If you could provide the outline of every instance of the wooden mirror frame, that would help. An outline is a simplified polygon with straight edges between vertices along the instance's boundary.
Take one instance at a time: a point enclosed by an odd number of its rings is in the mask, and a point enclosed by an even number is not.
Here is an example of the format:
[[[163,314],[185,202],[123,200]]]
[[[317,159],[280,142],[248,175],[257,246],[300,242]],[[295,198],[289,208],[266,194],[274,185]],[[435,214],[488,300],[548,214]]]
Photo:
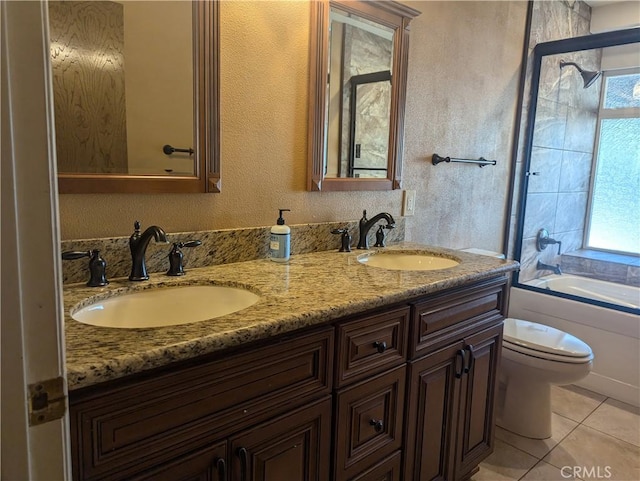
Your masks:
[[[220,160],[219,57],[220,42],[219,23],[219,2],[194,0],[193,7],[194,106],[195,176],[183,176],[64,173],[58,174],[58,189],[60,194],[79,193],[189,193],[220,192],[221,185],[220,170]]]
[[[388,0],[318,0],[312,2],[311,17],[309,112],[308,157],[308,175],[307,190],[312,191],[368,191],[400,189],[402,164],[403,139],[409,40],[409,23],[421,12],[397,2]],[[393,50],[392,83],[387,168],[387,178],[324,178],[324,157],[326,109],[327,94],[326,85],[329,46],[330,10],[332,6],[393,29]]]

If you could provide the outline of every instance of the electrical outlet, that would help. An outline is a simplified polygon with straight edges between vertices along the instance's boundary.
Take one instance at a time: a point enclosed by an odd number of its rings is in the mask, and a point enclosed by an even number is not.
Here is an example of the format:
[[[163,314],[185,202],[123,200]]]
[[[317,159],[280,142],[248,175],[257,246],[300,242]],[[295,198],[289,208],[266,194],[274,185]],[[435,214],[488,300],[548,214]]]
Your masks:
[[[403,203],[402,216],[413,216],[415,212],[415,208],[416,192],[415,190],[404,190],[403,193]]]

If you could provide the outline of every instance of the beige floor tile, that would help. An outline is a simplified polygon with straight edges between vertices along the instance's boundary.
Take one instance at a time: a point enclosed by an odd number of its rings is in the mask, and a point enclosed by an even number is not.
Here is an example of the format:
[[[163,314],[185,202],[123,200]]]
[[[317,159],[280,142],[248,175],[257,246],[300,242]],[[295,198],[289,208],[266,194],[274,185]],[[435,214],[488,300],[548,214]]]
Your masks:
[[[542,460],[559,468],[567,466],[580,468],[576,475],[585,480],[591,480],[604,479],[626,481],[640,480],[640,448],[631,444],[618,439],[586,426],[581,425],[576,428]]]
[[[592,414],[587,417],[583,424],[627,442],[640,446],[640,408],[629,405],[613,399],[609,399],[597,408]]]
[[[563,416],[578,422],[581,422],[599,406],[607,397],[576,386],[571,385],[567,386],[551,386],[551,401],[552,411]]]
[[[484,462],[480,464],[480,471],[473,476],[472,481],[513,481],[518,480],[532,467],[539,461],[536,458],[497,439],[495,441],[495,449],[492,455],[487,458]]]
[[[531,469],[520,481],[552,481],[581,480],[573,475],[573,471],[570,469],[566,469],[562,471],[558,468],[543,461],[541,461]]]
[[[541,459],[574,429],[579,423],[554,413],[552,413],[552,434],[551,438],[540,440],[523,437],[496,426],[496,437],[501,440],[540,459]]]

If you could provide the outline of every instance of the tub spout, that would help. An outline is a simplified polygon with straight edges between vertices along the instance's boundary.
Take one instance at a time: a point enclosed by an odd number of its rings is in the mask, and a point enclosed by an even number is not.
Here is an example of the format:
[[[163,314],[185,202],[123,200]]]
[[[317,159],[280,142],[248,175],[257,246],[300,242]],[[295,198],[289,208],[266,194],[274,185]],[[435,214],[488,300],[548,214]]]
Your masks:
[[[538,261],[536,266],[536,270],[549,270],[553,272],[558,275],[562,274],[559,263],[554,266],[543,263],[539,260]]]

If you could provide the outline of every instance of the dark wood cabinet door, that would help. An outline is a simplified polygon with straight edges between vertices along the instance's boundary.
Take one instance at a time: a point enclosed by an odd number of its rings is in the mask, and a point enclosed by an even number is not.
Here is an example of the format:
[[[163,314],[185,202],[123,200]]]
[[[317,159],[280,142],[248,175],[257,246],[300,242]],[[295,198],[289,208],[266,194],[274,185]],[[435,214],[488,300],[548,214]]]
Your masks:
[[[146,471],[142,474],[128,479],[132,481],[229,481],[226,456],[226,440],[218,443],[179,457],[169,462],[152,469]]]
[[[494,435],[494,402],[497,389],[497,374],[501,351],[503,326],[500,324],[465,339],[466,360],[465,371],[461,384],[460,413],[457,434],[455,470],[455,479],[461,479],[465,477],[484,459],[492,452]]]
[[[325,397],[320,400],[238,434],[230,439],[232,474],[231,479],[235,481],[326,481],[329,477],[330,450],[331,442],[331,397]]]
[[[409,364],[409,404],[406,429],[407,437],[405,444],[405,469],[404,479],[418,481],[451,480],[453,475],[451,462],[453,455],[451,448],[455,440],[454,432],[457,416],[460,387],[464,366],[464,344],[461,340]]]

